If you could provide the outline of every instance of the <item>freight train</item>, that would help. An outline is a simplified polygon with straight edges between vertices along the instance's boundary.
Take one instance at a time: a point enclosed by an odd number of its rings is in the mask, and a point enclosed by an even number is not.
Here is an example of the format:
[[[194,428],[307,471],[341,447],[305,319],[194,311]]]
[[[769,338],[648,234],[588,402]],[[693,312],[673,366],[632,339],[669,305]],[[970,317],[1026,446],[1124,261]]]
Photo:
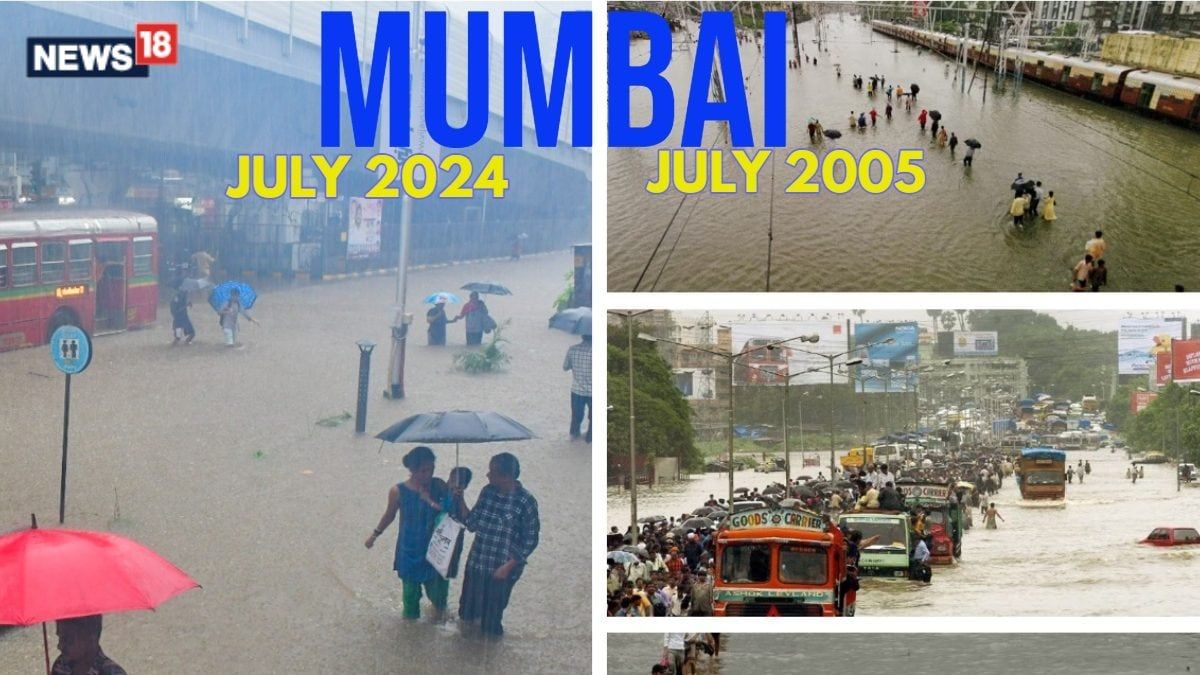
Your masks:
[[[1024,78],[1054,88],[1120,107],[1132,109],[1196,129],[1200,128],[1200,79],[1180,76],[1092,59],[1073,57],[1037,50],[1006,47],[1003,52],[1006,72],[1015,73],[1019,63]],[[870,22],[873,30],[951,56],[957,54],[964,38],[878,20]],[[998,45],[990,44],[985,48],[980,40],[967,39],[968,59],[977,61],[989,68],[995,68],[999,49]]]

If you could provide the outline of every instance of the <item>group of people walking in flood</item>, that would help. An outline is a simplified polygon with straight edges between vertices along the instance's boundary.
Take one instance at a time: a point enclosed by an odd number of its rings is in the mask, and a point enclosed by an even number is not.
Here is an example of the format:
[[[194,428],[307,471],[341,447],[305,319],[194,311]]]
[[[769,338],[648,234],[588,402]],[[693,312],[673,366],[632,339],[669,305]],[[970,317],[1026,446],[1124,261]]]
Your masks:
[[[503,636],[502,618],[514,586],[523,573],[527,560],[539,544],[540,524],[537,501],[520,483],[520,463],[516,456],[505,451],[490,458],[487,480],[473,508],[467,508],[463,492],[471,484],[472,472],[465,467],[454,467],[445,480],[435,477],[436,456],[428,446],[416,446],[402,458],[410,477],[389,489],[385,511],[364,544],[370,550],[394,520],[399,522],[393,567],[402,582],[402,616],[412,621],[421,617],[420,603],[423,594],[432,606],[432,621],[441,623],[447,610],[450,579],[457,577],[464,529],[476,533],[465,567],[458,615],[465,626],[477,626],[484,636],[495,638]],[[437,541],[444,536],[453,539],[452,543]]]
[[[1107,285],[1107,268],[1104,256],[1107,250],[1107,243],[1104,239],[1102,230],[1095,230],[1094,237],[1085,244],[1083,258],[1076,263],[1072,271],[1072,292],[1079,292],[1089,291],[1098,292],[1102,286]]]

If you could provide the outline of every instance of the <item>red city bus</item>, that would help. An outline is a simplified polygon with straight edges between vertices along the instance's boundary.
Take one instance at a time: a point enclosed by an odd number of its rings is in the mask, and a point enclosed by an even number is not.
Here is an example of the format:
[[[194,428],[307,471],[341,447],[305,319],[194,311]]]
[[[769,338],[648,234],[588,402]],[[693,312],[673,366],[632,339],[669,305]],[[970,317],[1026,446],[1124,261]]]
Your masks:
[[[16,212],[0,214],[0,351],[45,344],[56,328],[69,324],[80,326],[94,335],[152,324],[155,320],[158,299],[156,246],[157,224],[151,216],[129,212],[85,212],[64,211],[35,213]]]

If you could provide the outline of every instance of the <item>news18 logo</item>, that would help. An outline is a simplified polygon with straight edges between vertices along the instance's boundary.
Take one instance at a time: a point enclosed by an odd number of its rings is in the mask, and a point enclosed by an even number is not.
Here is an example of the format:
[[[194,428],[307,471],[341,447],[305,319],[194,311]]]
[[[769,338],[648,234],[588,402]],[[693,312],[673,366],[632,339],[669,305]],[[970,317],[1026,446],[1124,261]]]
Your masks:
[[[175,23],[138,23],[133,37],[27,37],[27,77],[148,77],[150,65],[176,65],[178,61],[178,29]]]

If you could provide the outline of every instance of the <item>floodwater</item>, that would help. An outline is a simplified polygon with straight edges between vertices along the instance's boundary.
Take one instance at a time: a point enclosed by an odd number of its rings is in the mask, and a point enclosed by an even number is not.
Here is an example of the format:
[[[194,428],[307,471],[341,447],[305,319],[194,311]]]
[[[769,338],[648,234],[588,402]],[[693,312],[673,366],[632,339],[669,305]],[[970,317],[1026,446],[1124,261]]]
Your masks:
[[[1192,262],[1200,252],[1200,237],[1195,228],[1200,207],[1200,134],[1028,82],[1017,88],[1007,79],[1005,93],[983,86],[983,66],[970,92],[962,92],[950,60],[876,34],[850,14],[827,17],[828,52],[819,53],[818,65],[787,71],[789,148],[811,148],[820,156],[838,147],[857,155],[877,147],[895,157],[900,149],[924,149],[927,184],[918,195],[905,195],[893,190],[874,196],[858,188],[846,194],[787,194],[783,191],[800,172],[784,162],[786,151],[776,152],[763,170],[758,194],[698,194],[683,199],[678,192],[650,195],[644,187],[657,172],[657,148],[610,148],[608,173],[609,289],[622,291],[1067,291],[1071,273],[1094,229],[1105,231],[1109,290],[1156,291],[1200,287],[1200,272]],[[1014,194],[1008,188],[1019,171],[1056,193],[1058,219],[1052,223],[1038,219],[1016,230],[1007,211]],[[882,75],[890,85],[920,84],[918,103],[909,114],[899,105],[890,124],[883,116],[887,98],[882,92],[871,99],[850,84],[853,75]],[[935,147],[929,132],[921,133],[916,119],[921,107],[942,112],[944,126],[963,140],[974,137],[983,143],[971,168],[961,166],[962,145],[956,154]],[[666,72],[676,94],[676,124],[664,148],[679,147],[693,54],[677,31],[674,60]],[[762,142],[762,58],[752,41],[740,46],[756,141]],[[811,147],[804,127],[810,115],[844,136]],[[862,133],[848,130],[849,111],[861,112],[876,107],[879,125]],[[633,90],[633,124],[648,121],[649,97],[645,89]],[[718,124],[708,124],[703,146],[729,149]],[[808,55],[817,55],[812,21],[799,26],[801,44]],[[632,42],[633,63],[643,63],[649,50],[646,40]],[[729,159],[724,176],[741,186],[745,181]]]
[[[965,533],[961,562],[953,567],[935,566],[932,584],[865,578],[857,602],[858,615],[951,616],[1195,616],[1195,595],[1189,591],[1200,584],[1200,551],[1137,545],[1155,526],[1195,526],[1200,509],[1200,488],[1176,488],[1173,465],[1146,465],[1144,478],[1133,484],[1123,478],[1128,461],[1123,452],[1068,452],[1068,462],[1091,461],[1092,471],[1083,484],[1068,484],[1065,507],[1023,502],[1014,480],[1005,479],[1002,490],[992,498],[1004,520],[996,530],[985,530],[977,513],[976,526]],[[701,506],[711,493],[724,498],[728,493],[727,474],[713,473],[648,491],[642,488],[638,496],[638,516],[660,515],[677,516]],[[630,517],[627,493],[608,493],[608,524],[626,528]],[[746,471],[735,473],[735,487],[761,487],[784,480],[782,472],[767,474]],[[793,453],[792,466],[799,467],[799,453]]]
[[[590,523],[590,445],[568,440],[570,374],[560,370],[565,350],[579,339],[545,327],[573,258],[566,252],[412,272],[409,298],[455,289],[469,281],[495,280],[508,285],[514,295],[486,298],[492,314],[505,328],[512,368],[504,374],[473,376],[454,371],[451,360],[464,341],[461,322],[449,326],[450,347],[428,348],[419,301],[403,402],[383,400],[395,277],[380,277],[264,291],[252,312],[262,325],[243,324],[244,350],[225,350],[214,315],[201,300],[191,309],[199,343],[170,348],[170,315],[164,305],[155,328],[95,339],[95,358],[86,372],[73,378],[67,527],[114,531],[148,545],[202,584],[153,611],[107,616],[102,645],[130,673],[293,672],[543,672],[565,670],[590,661],[590,634],[588,548],[579,538],[579,522]],[[371,435],[409,414],[448,409],[493,409],[521,421],[539,436],[532,441],[462,446],[461,462],[475,471],[466,499],[472,504],[485,483],[488,457],[506,449],[521,458],[523,483],[540,502],[541,540],[511,598],[504,641],[490,645],[462,637],[457,629],[400,619],[401,584],[392,569],[397,527],[391,526],[371,551],[363,545],[384,510],[388,488],[408,475],[399,462],[408,445],[382,444]],[[0,354],[0,531],[27,527],[33,511],[43,527],[55,526],[57,516],[63,383],[43,347]],[[359,338],[379,343],[373,357],[367,435],[354,436],[353,419],[334,429],[314,424],[321,419],[355,409]],[[0,633],[0,673],[37,672],[43,661],[40,629],[31,627]],[[435,446],[440,477],[454,465],[454,446]],[[462,578],[451,582],[451,612],[456,611]]]
[[[807,635],[801,634],[722,634],[722,653],[719,658],[701,657],[698,673],[708,675],[760,672],[806,672],[845,662],[847,655],[852,655],[854,672],[968,672],[980,675],[1007,675],[1013,673],[1043,673],[1049,675],[1142,675],[1183,673],[1196,670],[1200,636],[1185,634],[924,634],[920,635],[872,634]],[[630,675],[648,672],[661,656],[662,634],[609,634],[608,639],[608,672],[612,675]]]

